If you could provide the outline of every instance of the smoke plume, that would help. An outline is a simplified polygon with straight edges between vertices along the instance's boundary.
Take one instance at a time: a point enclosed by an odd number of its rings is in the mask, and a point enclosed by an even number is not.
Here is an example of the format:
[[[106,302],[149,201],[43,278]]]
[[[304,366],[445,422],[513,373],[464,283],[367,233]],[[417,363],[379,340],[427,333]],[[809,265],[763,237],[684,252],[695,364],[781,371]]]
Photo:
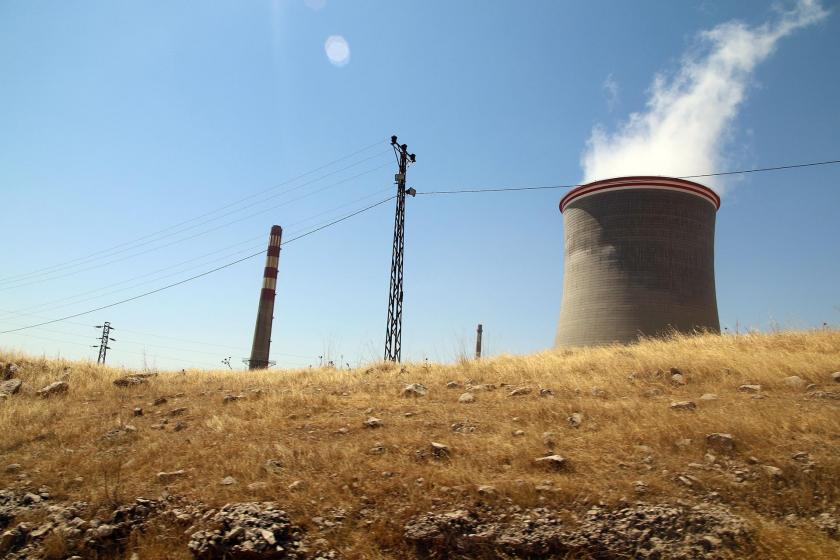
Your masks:
[[[645,111],[634,113],[611,134],[598,125],[594,128],[582,158],[585,182],[623,175],[663,175],[674,176],[721,171],[724,139],[742,101],[755,67],[773,53],[779,40],[797,30],[824,19],[828,13],[817,0],[800,0],[792,10],[781,13],[777,20],[753,27],[737,21],[730,21],[700,33],[698,48],[691,54],[684,56],[678,70],[671,76],[657,75],[652,84]],[[723,185],[717,181],[703,181],[720,191]]]

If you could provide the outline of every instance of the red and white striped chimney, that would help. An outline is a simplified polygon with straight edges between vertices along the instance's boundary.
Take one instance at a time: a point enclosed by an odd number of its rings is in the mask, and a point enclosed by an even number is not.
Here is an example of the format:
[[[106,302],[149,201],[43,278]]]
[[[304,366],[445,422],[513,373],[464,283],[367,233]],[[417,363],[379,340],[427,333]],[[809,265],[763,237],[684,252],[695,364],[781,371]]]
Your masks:
[[[278,225],[274,225],[271,229],[262,286],[259,303],[251,355],[249,362],[249,369],[263,369],[269,367],[269,356],[278,270],[279,258],[282,235],[282,228]]]

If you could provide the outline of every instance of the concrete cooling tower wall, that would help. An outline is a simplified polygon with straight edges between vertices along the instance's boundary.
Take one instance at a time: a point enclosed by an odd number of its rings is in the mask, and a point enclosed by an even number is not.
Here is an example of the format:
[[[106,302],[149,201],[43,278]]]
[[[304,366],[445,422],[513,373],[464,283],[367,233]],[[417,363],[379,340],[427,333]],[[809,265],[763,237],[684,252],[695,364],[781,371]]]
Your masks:
[[[711,189],[688,180],[660,177],[622,177],[585,184],[569,192],[559,203],[564,217],[565,251],[563,298],[555,345],[563,347],[635,342],[640,335],[655,336],[674,330],[685,332],[700,330],[719,331],[714,272],[714,236],[716,212],[721,200]]]

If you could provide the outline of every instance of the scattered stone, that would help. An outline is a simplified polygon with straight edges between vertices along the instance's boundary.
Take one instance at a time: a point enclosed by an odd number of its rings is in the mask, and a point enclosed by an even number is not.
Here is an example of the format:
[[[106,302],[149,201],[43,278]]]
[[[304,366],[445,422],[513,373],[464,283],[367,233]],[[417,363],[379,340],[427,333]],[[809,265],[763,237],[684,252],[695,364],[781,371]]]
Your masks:
[[[143,416],[143,408],[139,407],[135,407],[133,410],[133,416],[137,417],[142,416]]]
[[[711,433],[706,435],[706,441],[709,446],[722,452],[731,452],[735,450],[735,442],[734,438],[731,434],[723,433]]]
[[[229,486],[237,484],[237,480],[233,477],[231,476],[227,476],[221,480],[220,485],[227,486]]]
[[[447,557],[457,549],[458,557],[479,558],[489,557],[544,558],[580,557],[595,558],[665,558],[683,560],[701,558],[718,560],[735,556],[740,545],[748,545],[752,533],[746,521],[719,506],[704,505],[691,508],[679,506],[639,504],[635,506],[611,509],[594,507],[588,511],[580,524],[573,529],[564,525],[563,512],[540,508],[527,510],[513,509],[504,513],[486,508],[475,511],[457,510],[440,513],[431,512],[412,518],[405,526],[404,538],[429,557]]]
[[[458,389],[463,387],[463,385],[459,382],[455,381],[451,381],[446,384],[446,388],[453,389]]]
[[[63,381],[56,381],[44,387],[36,392],[37,395],[43,398],[47,398],[56,395],[64,393],[68,391],[69,387],[68,383]]]
[[[707,452],[704,456],[704,461],[709,464],[715,464],[717,460],[716,456],[712,454],[708,453]]]
[[[177,422],[173,428],[174,433],[175,432],[179,432],[185,430],[188,426],[189,425],[185,422],[181,421],[178,422]]]
[[[135,375],[131,375],[118,378],[113,381],[113,384],[119,387],[127,387],[139,385],[147,383],[147,378]]]
[[[706,551],[710,551],[719,549],[723,543],[721,539],[712,535],[705,535],[700,538],[700,544]]]
[[[383,426],[383,422],[381,419],[371,416],[370,416],[363,423],[365,427],[370,428],[379,428]]]
[[[783,471],[779,468],[774,466],[768,465],[764,465],[762,467],[766,474],[767,474],[775,480],[781,480],[783,477]]]
[[[245,399],[245,395],[240,394],[236,395],[229,394],[223,397],[223,404],[227,404],[236,401],[240,400]]]
[[[179,470],[168,472],[160,472],[156,475],[158,482],[164,483],[168,483],[173,482],[178,479],[183,477],[187,474],[185,470],[179,468]]]
[[[308,486],[306,484],[303,480],[296,480],[289,484],[288,489],[288,490],[293,491],[299,491],[304,489]]]
[[[252,482],[247,485],[247,489],[252,492],[258,492],[263,491],[268,489],[268,483],[259,481],[257,482]]]
[[[821,399],[840,400],[840,392],[836,391],[822,391],[818,390],[816,391],[812,391],[807,393],[807,398],[812,399]]]
[[[831,379],[835,382],[840,383],[840,371],[836,372],[835,372],[830,375]]]
[[[542,434],[542,440],[545,446],[551,447],[556,444],[556,433],[551,431],[547,431]]]
[[[474,394],[472,393],[467,392],[460,395],[458,399],[458,402],[464,404],[474,403],[476,399],[475,398]]]
[[[672,402],[669,407],[673,410],[682,410],[680,411],[689,410],[696,410],[696,404],[692,401],[680,401],[676,402]]]
[[[281,474],[283,471],[283,467],[280,461],[273,459],[268,459],[263,465],[263,470],[264,470],[272,474]]]
[[[428,394],[428,388],[424,385],[417,383],[407,384],[403,389],[402,394],[405,397],[420,397],[424,396]]]
[[[761,390],[761,385],[753,384],[743,384],[738,387],[738,392],[755,393],[759,393]]]
[[[451,431],[458,433],[471,433],[476,431],[477,428],[478,427],[468,422],[456,422],[451,425]]]
[[[291,523],[286,513],[278,508],[274,502],[247,502],[226,505],[204,523],[208,525],[201,530],[192,533],[188,546],[196,559],[206,560],[229,559],[243,560],[247,558],[276,559],[286,558],[293,559],[304,557],[302,538],[302,531]]]
[[[756,465],[760,463],[759,459],[753,456],[749,456],[746,461],[747,461],[748,464],[752,465]]]
[[[718,400],[718,397],[719,398],[717,394],[710,393],[706,393],[699,397],[699,400],[707,401],[711,401]]]
[[[606,398],[608,393],[604,390],[600,388],[594,388],[590,390],[593,397],[600,398]]]
[[[513,434],[514,437],[521,437],[525,435],[525,434],[524,430],[519,429],[519,430],[514,431]]]
[[[685,448],[690,446],[692,442],[692,440],[688,438],[680,438],[675,441],[675,446],[679,448]]]
[[[522,396],[531,393],[533,389],[530,387],[525,386],[521,386],[516,388],[509,393],[509,396],[513,397],[516,396]]]
[[[440,443],[432,441],[430,445],[431,445],[431,450],[433,455],[438,458],[448,458],[450,455],[450,449],[447,445]]]
[[[349,433],[349,429],[345,427],[340,427],[336,432],[336,433],[341,435],[345,435]]]
[[[655,388],[646,389],[643,393],[644,396],[648,398],[654,398],[662,395],[663,393],[661,389],[657,387],[653,387]]]
[[[811,519],[815,525],[828,536],[835,539],[840,538],[840,518],[835,514],[825,512]]]
[[[13,395],[19,392],[22,382],[20,379],[11,379],[4,381],[0,382],[0,393],[8,395]]]
[[[186,407],[179,407],[171,410],[166,414],[167,416],[172,417],[181,415],[188,410],[187,409]]]
[[[542,397],[552,397],[554,396],[554,392],[552,389],[548,388],[544,388],[540,389],[539,394]]]
[[[575,412],[568,417],[567,420],[568,423],[571,427],[576,428],[580,427],[584,418],[583,413]]]
[[[564,468],[567,462],[565,458],[561,456],[556,454],[551,455],[535,459],[534,462],[538,465],[542,465],[557,470]]]
[[[675,373],[671,375],[671,380],[672,384],[679,386],[681,386],[686,385],[686,381],[684,376],[680,373]],[[672,368],[672,372],[674,368]]]
[[[688,475],[681,475],[677,477],[677,481],[684,485],[688,487],[692,487],[699,482],[695,477]]]
[[[0,380],[8,380],[14,378],[19,368],[17,364],[10,362],[4,364],[0,362]]]
[[[491,496],[496,495],[497,491],[495,487],[491,485],[479,485],[477,487],[477,491],[480,495]]]
[[[8,465],[7,465],[4,470],[7,473],[14,473],[18,472],[22,470],[22,466],[18,463],[12,463]]]
[[[794,375],[795,376],[790,376],[783,379],[784,384],[790,387],[797,388],[803,387],[808,383],[804,379],[798,376]]]
[[[649,487],[647,483],[640,480],[638,480],[633,483],[634,485],[634,490],[636,494],[643,495],[649,493]]]
[[[164,404],[168,402],[167,398],[162,396],[157,398],[153,401],[153,406],[158,406]]]

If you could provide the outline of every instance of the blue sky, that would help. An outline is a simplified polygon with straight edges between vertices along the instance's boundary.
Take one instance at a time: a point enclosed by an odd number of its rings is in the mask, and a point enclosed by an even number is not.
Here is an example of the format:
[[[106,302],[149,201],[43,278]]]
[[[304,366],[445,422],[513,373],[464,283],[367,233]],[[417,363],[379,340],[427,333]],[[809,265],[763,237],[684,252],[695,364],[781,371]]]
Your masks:
[[[71,314],[150,290],[261,249],[274,222],[290,236],[390,195],[395,167],[385,139],[395,133],[418,155],[408,185],[423,190],[576,183],[585,177],[581,161],[596,125],[613,134],[649,101],[655,76],[675,76],[691,57],[704,58],[701,33],[736,19],[753,28],[782,17],[764,2],[314,2],[31,2],[0,2],[0,189],[3,212],[0,278],[0,331]],[[471,348],[476,323],[483,322],[486,353],[527,353],[551,347],[560,306],[563,248],[560,191],[426,197],[407,200],[404,359],[450,360]],[[718,217],[716,259],[718,302],[723,326],[803,328],[839,324],[840,165],[744,176],[728,182]],[[390,203],[289,245],[281,253],[272,355],[283,366],[317,365],[321,354],[355,364],[382,358],[394,204]],[[216,366],[229,355],[236,366],[249,352],[264,260],[259,257],[168,291],[66,322],[0,336],[0,346],[44,355],[95,359],[96,325],[109,320],[116,328],[109,363],[167,368]],[[744,97],[714,143],[711,169],[684,169],[687,174],[840,158],[840,77],[840,21],[835,4],[826,4],[828,15],[787,35],[744,79]],[[268,202],[239,211],[179,233],[175,228],[49,274],[8,279],[144,237],[277,185],[376,142],[381,143],[335,165],[249,200]],[[330,36],[344,37],[351,53],[346,65],[333,65],[324,50]]]

